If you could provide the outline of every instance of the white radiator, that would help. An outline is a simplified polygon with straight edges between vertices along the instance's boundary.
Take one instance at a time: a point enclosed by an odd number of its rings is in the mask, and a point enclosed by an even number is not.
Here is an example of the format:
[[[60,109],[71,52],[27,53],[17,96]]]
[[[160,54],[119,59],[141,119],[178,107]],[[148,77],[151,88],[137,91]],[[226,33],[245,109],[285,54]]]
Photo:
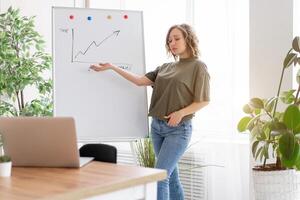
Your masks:
[[[205,153],[201,153],[196,151],[197,150],[189,150],[184,154],[182,158],[179,162],[179,166],[180,172],[179,174],[181,182],[184,188],[185,196],[185,200],[207,200],[208,198],[208,188],[207,167],[205,167]]]
[[[132,151],[124,150],[119,150],[118,148],[117,155],[117,163],[125,164],[130,165],[136,165],[135,157],[133,155]]]

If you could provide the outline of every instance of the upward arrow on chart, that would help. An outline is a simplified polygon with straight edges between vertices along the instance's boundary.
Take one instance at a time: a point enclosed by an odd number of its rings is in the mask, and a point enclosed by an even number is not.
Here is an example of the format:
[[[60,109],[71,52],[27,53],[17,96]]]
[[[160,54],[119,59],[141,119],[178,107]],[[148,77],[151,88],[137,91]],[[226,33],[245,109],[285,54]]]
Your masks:
[[[111,34],[103,39],[101,42],[97,43],[95,42],[97,41],[92,41],[86,49],[85,51],[79,51],[75,56],[76,59],[79,55],[85,55],[88,51],[93,45],[97,47],[98,47],[104,42],[110,38],[114,36],[116,36],[117,37],[120,32],[120,30],[116,30],[118,31],[115,31]],[[72,38],[74,42],[74,30],[73,28],[72,31],[72,36],[73,38]]]

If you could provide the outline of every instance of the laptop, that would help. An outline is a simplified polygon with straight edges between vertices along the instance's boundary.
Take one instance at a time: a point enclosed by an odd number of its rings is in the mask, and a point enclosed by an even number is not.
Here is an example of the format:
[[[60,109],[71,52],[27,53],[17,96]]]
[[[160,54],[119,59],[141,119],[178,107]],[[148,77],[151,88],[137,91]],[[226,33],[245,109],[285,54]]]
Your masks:
[[[72,167],[76,168],[81,167],[94,159],[90,157],[79,157],[79,153],[76,134],[75,123],[74,119],[70,117],[0,117],[0,132],[4,141],[4,152],[11,157],[13,166],[44,167]]]

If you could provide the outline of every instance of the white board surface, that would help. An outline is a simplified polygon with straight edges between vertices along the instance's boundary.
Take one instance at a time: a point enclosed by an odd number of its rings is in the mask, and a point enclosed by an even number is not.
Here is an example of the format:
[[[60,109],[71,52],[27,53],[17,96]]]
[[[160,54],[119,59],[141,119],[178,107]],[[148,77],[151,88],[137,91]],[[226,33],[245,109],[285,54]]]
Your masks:
[[[145,74],[145,68],[144,46],[143,29],[143,23],[142,12],[138,11],[112,10],[71,8],[53,7],[53,67],[54,89],[54,112],[55,116],[70,116],[75,117],[78,139],[83,140],[120,139],[145,137],[148,133],[147,100],[146,88],[136,86],[110,70],[99,72],[88,70],[91,64],[102,62],[109,62],[124,69],[137,74]]]

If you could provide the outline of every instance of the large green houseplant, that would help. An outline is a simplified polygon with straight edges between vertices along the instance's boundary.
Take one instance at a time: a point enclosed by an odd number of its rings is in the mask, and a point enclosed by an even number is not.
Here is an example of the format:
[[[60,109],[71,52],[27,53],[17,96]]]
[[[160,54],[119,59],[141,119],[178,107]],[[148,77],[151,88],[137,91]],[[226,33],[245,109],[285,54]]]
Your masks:
[[[300,62],[300,37],[295,37],[292,43],[292,47],[288,52],[284,60],[278,88],[277,95],[268,99],[252,98],[249,103],[244,106],[243,110],[247,115],[240,120],[238,124],[238,130],[241,132],[249,131],[251,134],[251,144],[252,154],[255,160],[261,163],[253,168],[253,179],[255,195],[256,200],[287,200],[300,198],[300,192],[296,188],[298,174],[295,170],[300,170],[300,113],[299,108],[300,100],[299,96],[300,88],[300,69],[296,75],[298,86],[296,90],[292,89],[287,91],[281,92],[281,86],[284,76],[284,71],[292,65],[297,66]],[[277,106],[279,102],[284,104],[282,111]]]
[[[34,30],[34,17],[25,17],[20,15],[20,11],[17,9],[13,9],[10,7],[6,12],[0,15],[0,115],[5,116],[47,116],[52,115],[53,110],[52,95],[52,79],[44,79],[45,72],[51,68],[51,56],[44,52],[44,42],[40,34]],[[38,94],[36,99],[30,100],[26,99],[24,90],[28,88],[36,88]]]
[[[241,133],[247,130],[251,133],[252,145],[252,154],[255,160],[263,162],[261,166],[257,166],[256,168],[262,170],[277,170],[289,168],[294,168],[300,170],[300,152],[299,148],[300,134],[300,113],[299,108],[300,100],[299,96],[300,88],[300,69],[296,75],[298,86],[297,90],[292,89],[287,91],[281,92],[281,86],[283,79],[285,70],[290,66],[300,64],[300,41],[299,37],[295,37],[292,43],[292,47],[288,52],[283,62],[283,66],[278,88],[277,95],[268,99],[252,98],[249,103],[244,106],[243,110],[248,116],[243,117],[238,124],[238,129]],[[278,111],[278,106],[277,105],[279,101],[286,104],[284,111]],[[273,157],[276,157],[276,163],[267,163],[267,160]]]

